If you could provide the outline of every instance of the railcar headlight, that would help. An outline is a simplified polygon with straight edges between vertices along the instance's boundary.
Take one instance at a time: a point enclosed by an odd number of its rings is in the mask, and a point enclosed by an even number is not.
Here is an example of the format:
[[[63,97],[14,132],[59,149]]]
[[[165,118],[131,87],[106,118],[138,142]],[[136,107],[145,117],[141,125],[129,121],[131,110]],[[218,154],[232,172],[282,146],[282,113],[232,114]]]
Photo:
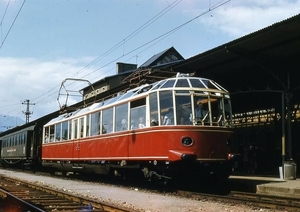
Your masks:
[[[188,137],[182,137],[181,142],[183,146],[191,146],[194,142],[192,138]]]

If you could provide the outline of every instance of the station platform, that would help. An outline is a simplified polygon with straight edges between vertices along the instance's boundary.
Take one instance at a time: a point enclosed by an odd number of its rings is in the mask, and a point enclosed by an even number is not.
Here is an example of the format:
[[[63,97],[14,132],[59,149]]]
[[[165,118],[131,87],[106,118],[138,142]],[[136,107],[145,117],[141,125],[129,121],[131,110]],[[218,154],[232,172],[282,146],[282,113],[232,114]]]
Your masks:
[[[228,178],[234,180],[247,181],[251,181],[254,188],[252,192],[256,192],[258,194],[264,194],[275,196],[291,197],[300,199],[300,179],[288,180],[283,179],[278,176],[278,177],[255,176],[241,176],[233,175]]]

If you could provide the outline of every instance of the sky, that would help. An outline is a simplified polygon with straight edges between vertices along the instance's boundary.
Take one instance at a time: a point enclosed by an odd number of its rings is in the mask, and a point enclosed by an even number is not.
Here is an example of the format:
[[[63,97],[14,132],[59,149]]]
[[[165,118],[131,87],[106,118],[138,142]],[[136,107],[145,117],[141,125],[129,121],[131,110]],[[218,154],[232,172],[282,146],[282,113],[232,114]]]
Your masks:
[[[107,76],[116,74],[116,62],[132,63],[140,66],[152,56],[173,46],[185,59],[209,50],[236,39],[298,14],[300,10],[300,0],[101,0],[0,0],[0,128],[7,126],[12,117],[19,117],[25,121],[26,99],[30,102],[30,121],[34,120],[59,109],[59,105],[65,103],[65,99],[61,96],[68,90],[76,91]],[[69,97],[67,104],[70,105],[76,102],[76,98]],[[62,84],[65,79],[81,79],[85,81],[68,81]]]

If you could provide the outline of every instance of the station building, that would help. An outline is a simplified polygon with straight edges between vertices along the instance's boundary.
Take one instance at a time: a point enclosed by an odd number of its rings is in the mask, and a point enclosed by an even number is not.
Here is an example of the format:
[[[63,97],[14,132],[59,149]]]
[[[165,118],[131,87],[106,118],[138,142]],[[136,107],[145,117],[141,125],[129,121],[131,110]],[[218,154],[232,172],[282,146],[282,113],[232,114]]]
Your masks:
[[[234,144],[237,152],[242,155],[240,166],[241,171],[247,172],[247,164],[250,153],[254,148],[257,162],[257,173],[266,174],[277,174],[279,166],[289,163],[300,164],[300,135],[298,131],[300,127],[300,65],[298,61],[300,54],[300,14],[272,25],[187,59],[183,58],[177,50],[173,47],[156,54],[139,67],[135,64],[117,63],[117,74],[104,78],[95,83],[92,91],[88,86],[82,90],[85,102],[108,98],[133,87],[145,83],[149,83],[173,76],[178,72],[185,73],[192,73],[196,76],[213,79],[230,91],[231,95],[234,118]]]

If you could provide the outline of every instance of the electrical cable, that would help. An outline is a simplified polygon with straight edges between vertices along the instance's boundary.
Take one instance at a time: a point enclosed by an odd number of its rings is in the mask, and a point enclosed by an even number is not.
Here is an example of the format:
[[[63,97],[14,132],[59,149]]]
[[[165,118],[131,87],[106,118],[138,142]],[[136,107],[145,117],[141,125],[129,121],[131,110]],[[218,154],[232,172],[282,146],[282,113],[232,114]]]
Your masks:
[[[24,0],[18,12],[11,25],[6,35],[1,43],[0,48],[1,49],[9,34],[13,26],[21,11],[26,1],[27,0]]]

